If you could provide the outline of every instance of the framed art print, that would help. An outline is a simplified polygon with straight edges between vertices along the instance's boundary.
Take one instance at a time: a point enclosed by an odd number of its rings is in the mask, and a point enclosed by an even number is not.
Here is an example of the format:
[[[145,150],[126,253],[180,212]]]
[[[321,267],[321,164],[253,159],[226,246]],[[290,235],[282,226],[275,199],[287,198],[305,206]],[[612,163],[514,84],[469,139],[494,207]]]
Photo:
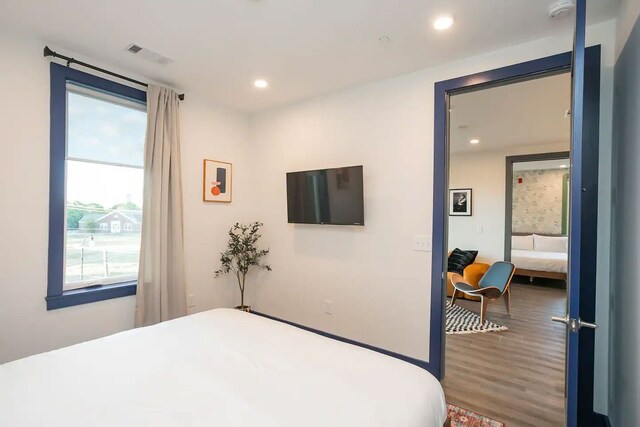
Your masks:
[[[472,189],[449,189],[449,216],[472,216]]]
[[[232,164],[215,160],[205,159],[203,163],[203,202],[223,202],[230,203],[232,199]]]

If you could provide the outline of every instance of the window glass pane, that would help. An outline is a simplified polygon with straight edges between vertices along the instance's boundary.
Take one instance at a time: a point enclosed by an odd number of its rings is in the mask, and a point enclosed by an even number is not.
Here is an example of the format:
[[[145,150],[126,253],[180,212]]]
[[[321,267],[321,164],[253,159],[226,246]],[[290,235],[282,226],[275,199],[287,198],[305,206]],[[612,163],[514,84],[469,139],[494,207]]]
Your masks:
[[[130,101],[122,100],[119,104],[116,97],[107,97],[95,91],[95,97],[67,90],[67,158],[81,159],[143,167],[144,141],[146,129],[146,113],[143,105],[137,105]],[[81,91],[91,93],[86,88]]]
[[[83,287],[88,285],[116,283],[136,279],[138,270],[142,215],[143,169],[99,164],[88,162],[68,160],[66,164],[67,172],[66,238],[65,277],[65,290]]]

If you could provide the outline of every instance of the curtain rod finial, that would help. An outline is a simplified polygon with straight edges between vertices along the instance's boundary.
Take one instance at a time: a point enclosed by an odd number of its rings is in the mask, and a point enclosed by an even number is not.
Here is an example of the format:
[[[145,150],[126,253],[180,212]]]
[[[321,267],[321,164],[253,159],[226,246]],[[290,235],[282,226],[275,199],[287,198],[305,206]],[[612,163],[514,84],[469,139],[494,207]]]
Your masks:
[[[55,52],[54,52],[47,46],[45,46],[43,52],[43,56],[46,57],[51,56],[55,56]]]

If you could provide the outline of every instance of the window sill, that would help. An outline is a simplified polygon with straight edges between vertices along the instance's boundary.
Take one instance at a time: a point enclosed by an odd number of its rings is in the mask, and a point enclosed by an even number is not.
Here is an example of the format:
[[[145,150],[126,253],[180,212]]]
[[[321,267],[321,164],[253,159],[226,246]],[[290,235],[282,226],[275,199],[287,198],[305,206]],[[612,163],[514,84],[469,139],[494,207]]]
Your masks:
[[[47,311],[84,304],[128,296],[136,294],[137,281],[132,281],[118,284],[93,286],[84,288],[65,291],[60,295],[46,296]]]

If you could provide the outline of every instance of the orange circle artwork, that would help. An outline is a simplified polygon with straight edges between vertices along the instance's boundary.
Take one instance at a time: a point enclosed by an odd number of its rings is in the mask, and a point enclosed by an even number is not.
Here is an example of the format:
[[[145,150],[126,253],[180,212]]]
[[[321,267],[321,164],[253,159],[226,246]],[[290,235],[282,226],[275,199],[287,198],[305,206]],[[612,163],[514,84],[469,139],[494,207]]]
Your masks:
[[[220,194],[221,192],[219,187],[217,186],[213,186],[211,189],[211,193],[215,196],[221,195]]]

